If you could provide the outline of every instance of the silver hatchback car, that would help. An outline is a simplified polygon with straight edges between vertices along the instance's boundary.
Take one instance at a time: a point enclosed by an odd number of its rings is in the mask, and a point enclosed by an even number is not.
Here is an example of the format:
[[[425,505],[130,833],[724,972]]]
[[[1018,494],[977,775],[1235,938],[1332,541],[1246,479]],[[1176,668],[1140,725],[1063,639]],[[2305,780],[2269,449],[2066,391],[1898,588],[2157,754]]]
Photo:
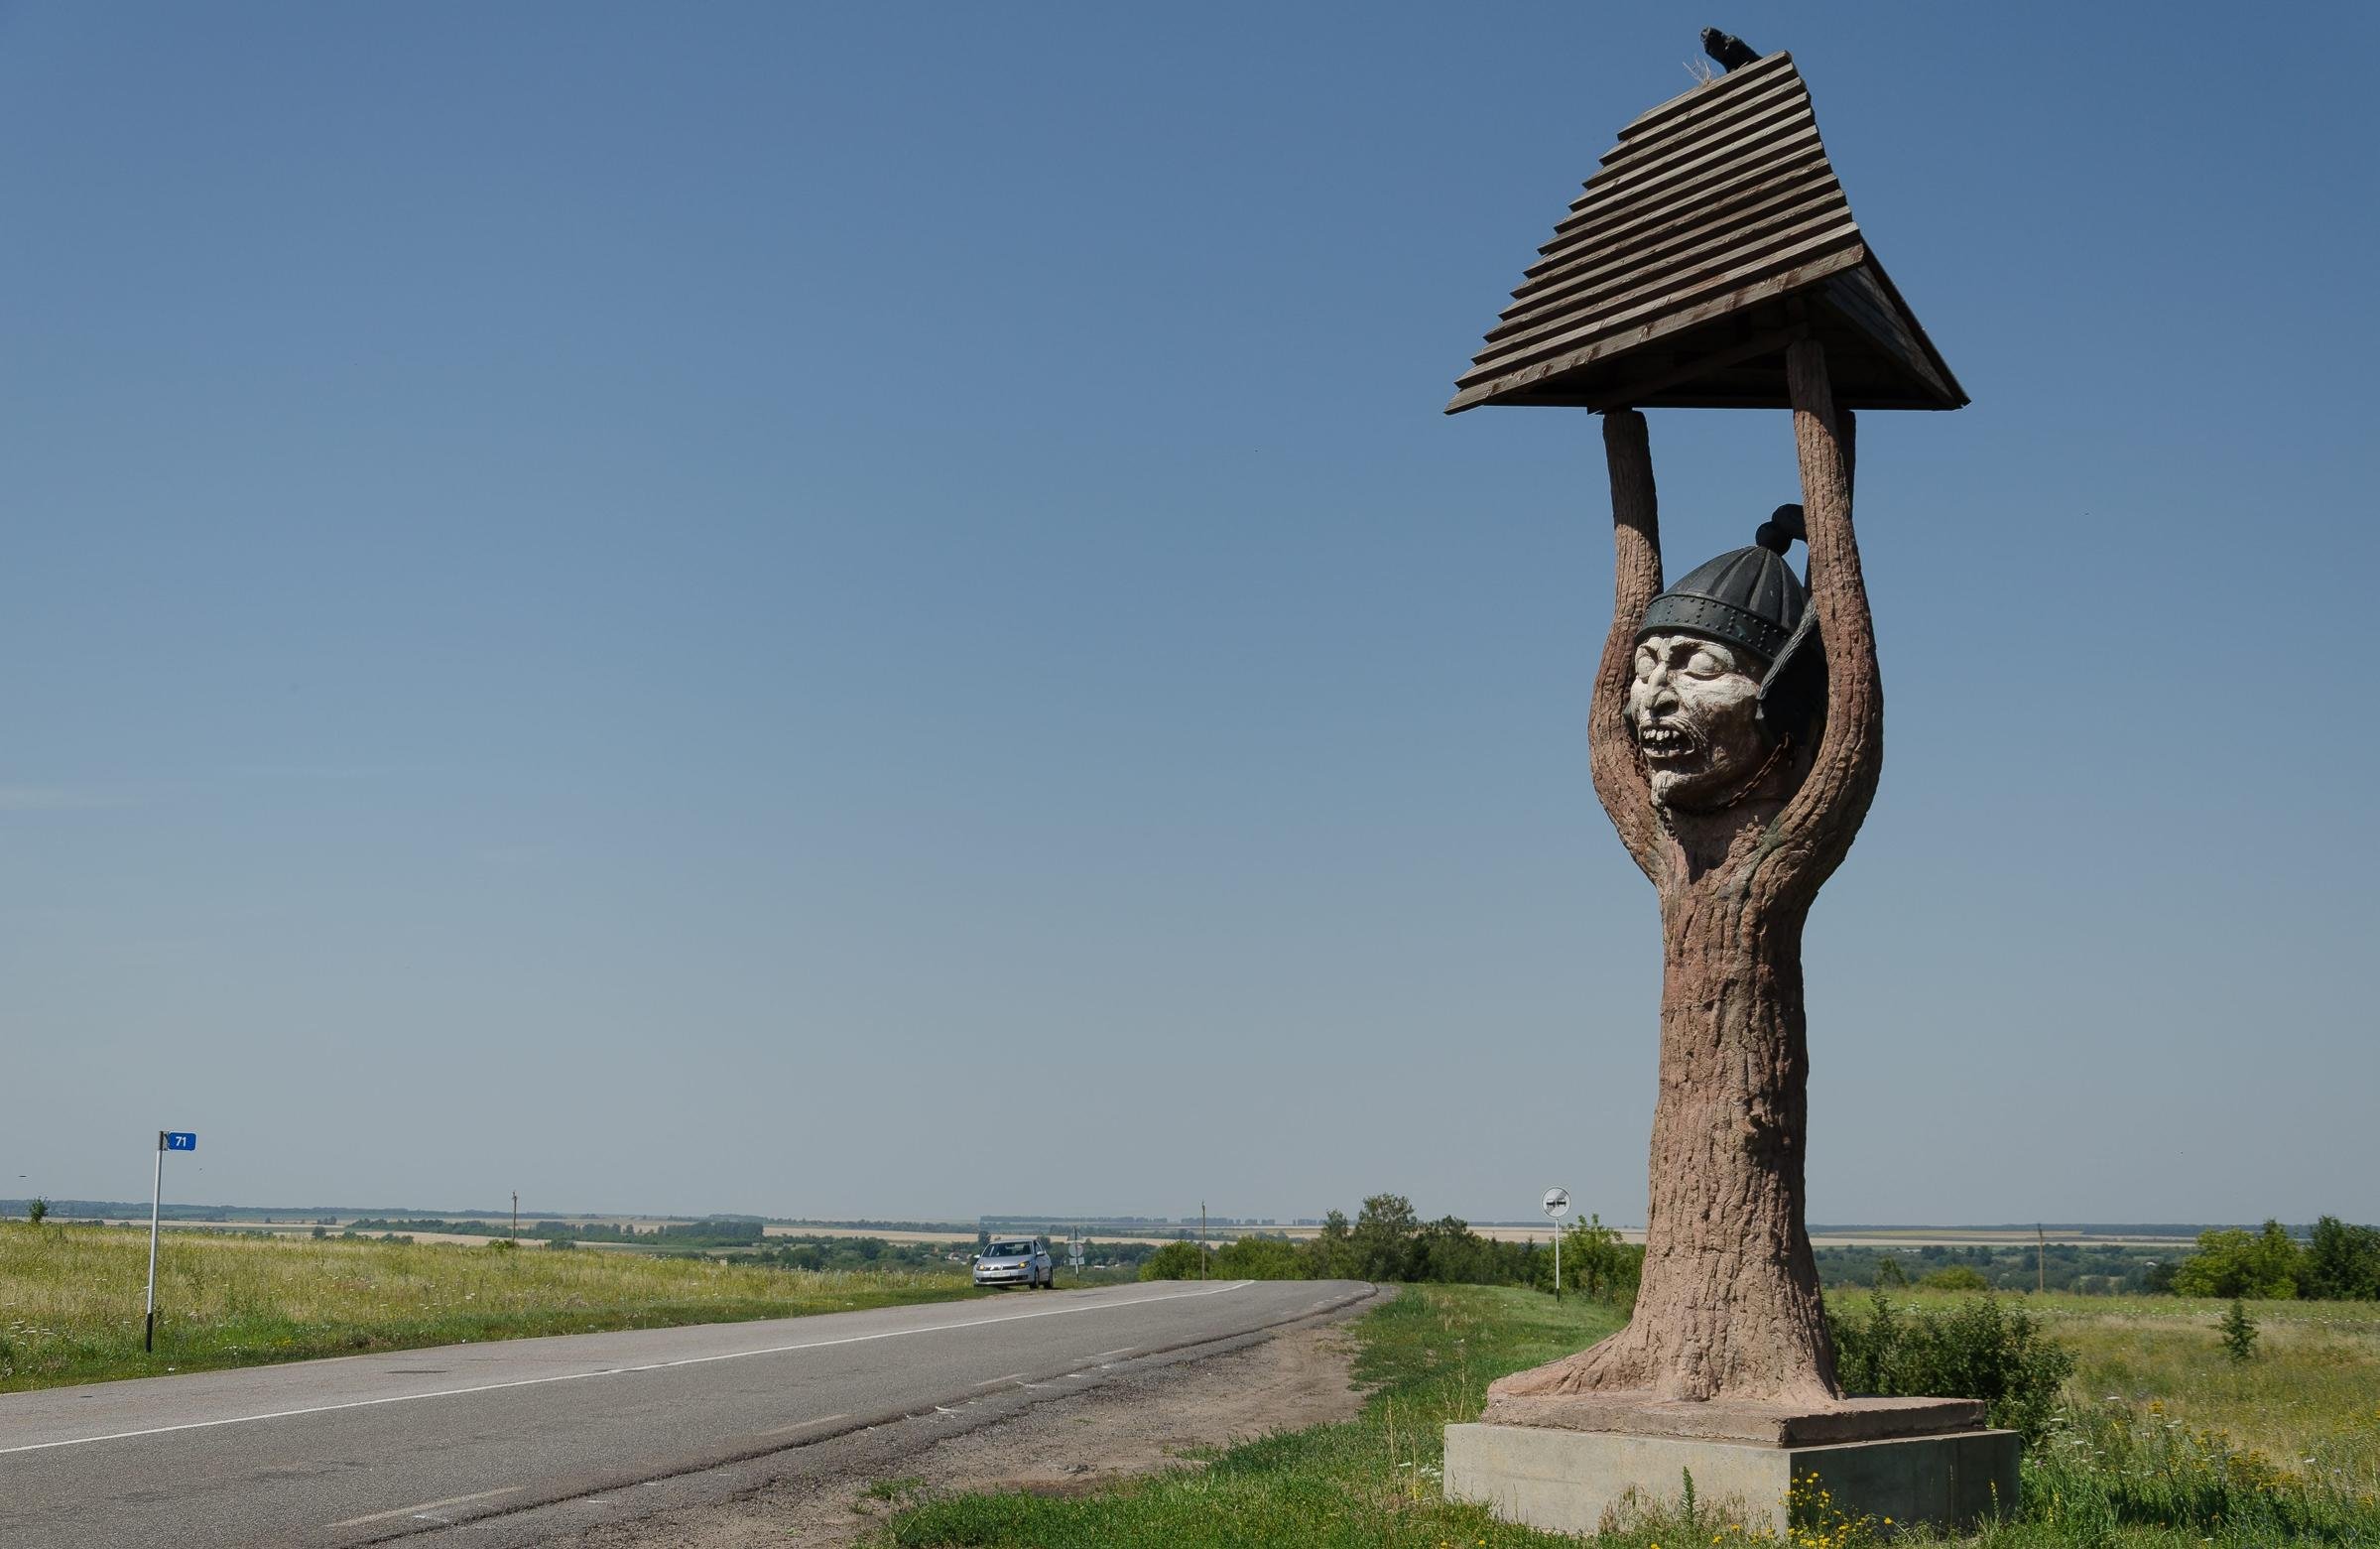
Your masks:
[[[1055,1261],[1043,1237],[999,1238],[989,1242],[985,1251],[976,1255],[973,1265],[973,1282],[976,1286],[1019,1285],[1030,1287],[1055,1287]]]

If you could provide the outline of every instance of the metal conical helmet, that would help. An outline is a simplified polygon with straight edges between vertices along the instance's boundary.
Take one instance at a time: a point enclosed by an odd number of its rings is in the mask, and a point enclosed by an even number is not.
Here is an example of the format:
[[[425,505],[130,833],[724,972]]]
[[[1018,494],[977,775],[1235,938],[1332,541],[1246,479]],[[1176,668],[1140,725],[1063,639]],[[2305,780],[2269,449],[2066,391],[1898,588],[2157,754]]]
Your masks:
[[[1756,545],[1728,552],[1702,565],[1657,595],[1647,607],[1637,638],[1660,633],[1689,633],[1750,649],[1768,663],[1776,662],[1803,623],[1808,604],[1804,587],[1783,557],[1802,529],[1800,507],[1786,505],[1759,528]]]

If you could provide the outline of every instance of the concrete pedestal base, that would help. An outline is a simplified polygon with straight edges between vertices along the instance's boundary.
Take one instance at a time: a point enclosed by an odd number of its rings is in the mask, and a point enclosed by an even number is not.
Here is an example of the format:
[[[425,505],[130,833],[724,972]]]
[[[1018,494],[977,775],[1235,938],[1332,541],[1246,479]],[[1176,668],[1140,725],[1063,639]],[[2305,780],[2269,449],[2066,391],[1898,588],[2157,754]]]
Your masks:
[[[1591,1534],[1616,1524],[1628,1509],[1676,1505],[1691,1471],[1698,1509],[1716,1511],[1715,1520],[1788,1534],[1788,1493],[1795,1483],[1815,1474],[1831,1496],[1830,1509],[1852,1516],[1891,1517],[1895,1527],[1923,1523],[1950,1529],[2016,1505],[2021,1438],[2013,1431],[1976,1429],[1941,1434],[1814,1444],[1748,1442],[1691,1437],[1478,1423],[1446,1427],[1443,1486],[1448,1497],[1481,1502],[1503,1519],[1557,1532]]]

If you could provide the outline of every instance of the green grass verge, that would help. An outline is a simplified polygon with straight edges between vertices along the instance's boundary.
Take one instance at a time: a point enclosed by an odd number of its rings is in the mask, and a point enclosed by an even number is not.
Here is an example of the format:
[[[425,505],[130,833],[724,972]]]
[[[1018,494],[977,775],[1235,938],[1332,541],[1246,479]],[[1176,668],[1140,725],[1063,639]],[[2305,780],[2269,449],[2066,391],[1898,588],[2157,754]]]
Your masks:
[[[1970,1541],[1989,1549],[2190,1549],[2297,1544],[2380,1545],[2380,1307],[2263,1303],[2258,1360],[2228,1362],[2212,1328],[2221,1306],[2158,1298],[2024,1298],[2079,1355],[2078,1373],[2053,1437],[2028,1456],[2021,1503]],[[1444,1423],[1477,1418],[1488,1380],[1588,1345],[1619,1323],[1609,1308],[1497,1287],[1416,1286],[1352,1324],[1358,1380],[1372,1389],[1360,1420],[1278,1434],[1203,1456],[1205,1464],[1072,1497],[1008,1492],[930,1495],[885,1522],[878,1542],[910,1549],[1029,1545],[1047,1549],[1128,1549],[1132,1546],[1389,1546],[1393,1549],[1552,1546],[1575,1541],[1496,1522],[1479,1508],[1445,1501],[1439,1484]],[[1759,1538],[1707,1510],[1653,1516],[1597,1541],[1641,1549],[1692,1549]],[[1881,1541],[1884,1524],[1846,1519],[1817,1501],[1792,1540],[1803,1549],[1853,1549]]]
[[[1493,1521],[1482,1509],[1445,1501],[1438,1486],[1445,1423],[1477,1418],[1485,1385],[1496,1376],[1567,1354],[1618,1328],[1620,1317],[1605,1305],[1506,1288],[1410,1287],[1354,1324],[1357,1379],[1372,1389],[1361,1419],[1278,1434],[1209,1455],[1205,1467],[1165,1474],[1085,1497],[1054,1498],[1021,1493],[958,1493],[926,1500],[886,1523],[884,1542],[905,1546],[1008,1545],[1061,1549],[1108,1549],[1112,1546],[1313,1546],[1316,1549],[1435,1549],[1441,1545],[1540,1546],[1561,1540]]]
[[[510,1338],[795,1316],[979,1296],[964,1271],[808,1271],[622,1253],[169,1232],[160,1242],[158,1348],[149,1355],[142,1348],[148,1234],[142,1230],[0,1223],[0,1392],[156,1374]]]

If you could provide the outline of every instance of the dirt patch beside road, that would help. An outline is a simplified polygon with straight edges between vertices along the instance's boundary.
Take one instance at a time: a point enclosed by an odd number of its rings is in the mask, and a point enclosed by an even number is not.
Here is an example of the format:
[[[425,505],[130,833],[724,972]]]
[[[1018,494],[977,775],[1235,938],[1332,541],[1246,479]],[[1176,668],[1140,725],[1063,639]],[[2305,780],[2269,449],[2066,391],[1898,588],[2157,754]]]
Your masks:
[[[833,1475],[773,1481],[720,1503],[666,1510],[546,1540],[577,1549],[649,1549],[653,1546],[746,1549],[789,1544],[834,1546],[862,1543],[912,1481],[929,1489],[1024,1489],[1066,1493],[1185,1463],[1183,1452],[1355,1416],[1362,1402],[1350,1379],[1351,1349],[1342,1322],[1298,1327],[1229,1354],[1127,1371],[1081,1392],[1034,1404],[1009,1419],[916,1447],[887,1443],[841,1465]]]

